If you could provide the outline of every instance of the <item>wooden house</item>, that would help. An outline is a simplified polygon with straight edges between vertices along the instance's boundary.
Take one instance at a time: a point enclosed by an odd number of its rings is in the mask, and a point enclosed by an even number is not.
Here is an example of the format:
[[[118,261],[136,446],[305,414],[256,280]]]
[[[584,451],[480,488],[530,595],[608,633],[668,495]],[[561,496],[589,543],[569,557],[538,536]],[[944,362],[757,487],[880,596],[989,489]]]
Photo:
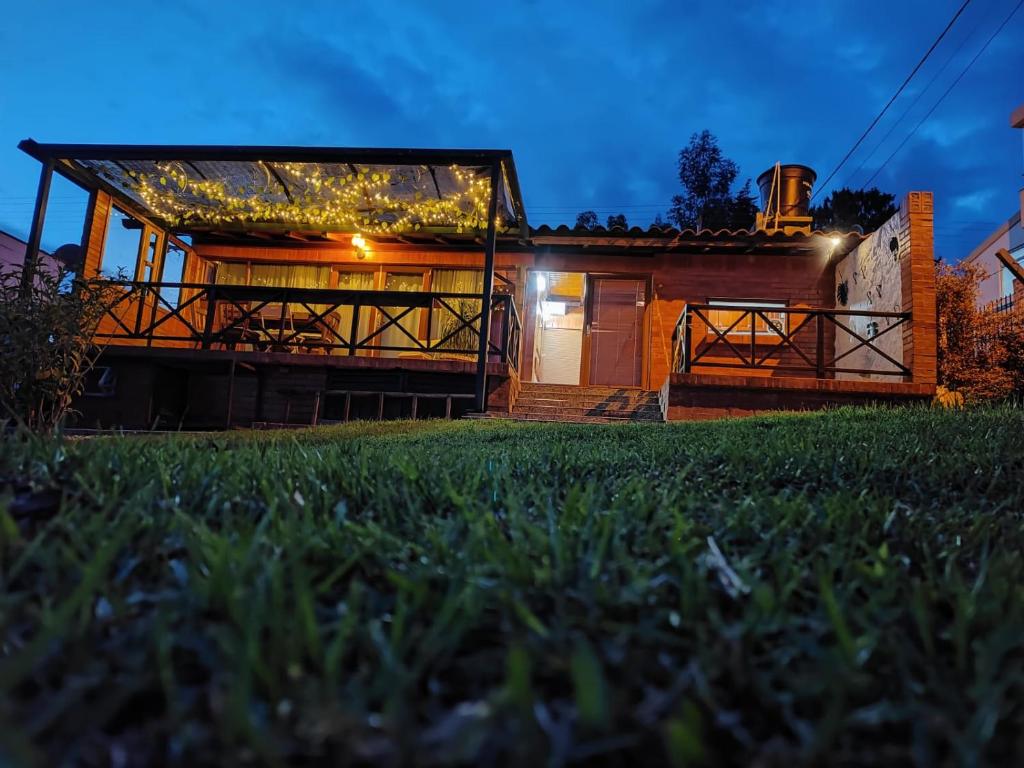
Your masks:
[[[121,294],[95,335],[103,356],[77,406],[81,426],[175,429],[318,423],[359,418],[487,416],[588,421],[685,419],[866,402],[902,402],[931,397],[935,388],[936,342],[931,193],[909,192],[896,215],[875,234],[811,232],[800,210],[759,217],[759,227],[736,231],[530,227],[510,151],[178,146],[53,145],[26,140],[19,146],[43,164],[27,259],[38,251],[50,180],[55,171],[90,191],[90,202],[81,245],[86,278],[119,283]],[[784,204],[785,184],[776,184],[767,195]]]

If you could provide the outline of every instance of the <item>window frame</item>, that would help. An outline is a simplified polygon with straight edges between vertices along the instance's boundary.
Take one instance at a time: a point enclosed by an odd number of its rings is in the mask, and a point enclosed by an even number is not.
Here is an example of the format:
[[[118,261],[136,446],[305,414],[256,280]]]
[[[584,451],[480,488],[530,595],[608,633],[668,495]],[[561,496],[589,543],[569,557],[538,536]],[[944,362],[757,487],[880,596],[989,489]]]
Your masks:
[[[791,306],[788,300],[743,298],[732,298],[715,297],[707,299],[705,303],[710,307],[715,305],[737,307],[747,310],[762,310],[787,309]],[[760,319],[752,316],[753,335],[755,339],[761,338],[770,343],[780,343],[783,339],[777,331],[770,328]],[[726,338],[751,337],[751,331],[745,328],[733,330],[726,332],[727,325],[723,326],[719,323],[714,324]],[[790,313],[782,312],[780,326],[783,334],[788,335],[790,327],[789,318]],[[706,335],[710,338],[718,338],[709,322]],[[724,310],[708,309],[708,321],[712,319],[710,313],[717,311],[733,311],[728,309]],[[757,328],[759,323],[763,326],[763,330]]]

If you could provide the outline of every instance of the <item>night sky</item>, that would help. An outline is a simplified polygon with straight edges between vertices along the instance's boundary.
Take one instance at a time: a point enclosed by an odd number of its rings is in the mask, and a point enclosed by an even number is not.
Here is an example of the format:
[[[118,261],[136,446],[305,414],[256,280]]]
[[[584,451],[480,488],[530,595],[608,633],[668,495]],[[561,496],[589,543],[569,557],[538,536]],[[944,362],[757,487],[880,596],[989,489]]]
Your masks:
[[[0,34],[0,228],[26,236],[39,166],[15,147],[25,137],[54,142],[266,144],[512,148],[531,224],[572,222],[580,210],[627,214],[630,223],[646,226],[679,188],[675,167],[678,151],[695,131],[709,128],[741,169],[740,183],[779,161],[809,164],[824,178],[875,116],[948,22],[962,0],[782,2],[506,2],[502,3],[388,2],[165,2],[13,3],[5,6]],[[1024,9],[1020,10],[897,156],[883,167],[873,184],[898,196],[911,189],[935,191],[937,254],[949,260],[959,259],[1015,210],[1022,181],[1022,132],[1009,128],[1009,113],[1024,100]],[[829,186],[861,186],[906,137],[1019,1],[974,0],[898,101]],[[64,182],[56,185],[43,246],[78,240],[84,196]]]

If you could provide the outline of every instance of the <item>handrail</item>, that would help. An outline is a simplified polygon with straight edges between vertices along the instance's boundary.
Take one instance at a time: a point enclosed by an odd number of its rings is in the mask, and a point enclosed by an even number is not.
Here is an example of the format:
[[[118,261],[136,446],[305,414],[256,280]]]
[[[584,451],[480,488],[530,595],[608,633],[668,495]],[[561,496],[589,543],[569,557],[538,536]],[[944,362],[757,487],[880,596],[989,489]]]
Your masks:
[[[109,343],[143,343],[147,346],[181,346],[204,349],[220,346],[231,349],[339,354],[418,353],[428,357],[479,356],[478,343],[484,296],[478,293],[297,288],[245,285],[97,280],[87,284],[92,287],[120,286],[124,292],[111,303],[95,337]],[[487,356],[518,367],[521,323],[511,294],[493,294],[491,306],[502,327],[493,326]],[[176,291],[178,299],[172,303],[167,297]]]
[[[771,306],[754,306],[750,304],[686,303],[675,326],[672,338],[672,372],[691,373],[694,367],[766,370],[785,372],[812,372],[818,378],[844,373],[910,377],[912,371],[906,366],[876,345],[877,339],[894,329],[911,322],[911,313],[817,307]],[[891,365],[890,369],[843,367],[840,362],[862,348]],[[831,352],[827,351],[827,331],[831,328],[849,334],[856,343],[842,353],[837,353],[833,340]],[[893,321],[884,328],[876,327],[865,336],[850,327],[847,320],[854,317]],[[724,311],[733,315],[727,327],[719,327],[707,315],[712,311]],[[694,337],[694,320],[706,326],[707,332],[702,339]],[[796,337],[802,333],[813,340],[813,349],[809,349]],[[784,362],[780,356],[783,349],[792,352],[796,361]],[[784,315],[784,322],[779,322],[778,315]]]

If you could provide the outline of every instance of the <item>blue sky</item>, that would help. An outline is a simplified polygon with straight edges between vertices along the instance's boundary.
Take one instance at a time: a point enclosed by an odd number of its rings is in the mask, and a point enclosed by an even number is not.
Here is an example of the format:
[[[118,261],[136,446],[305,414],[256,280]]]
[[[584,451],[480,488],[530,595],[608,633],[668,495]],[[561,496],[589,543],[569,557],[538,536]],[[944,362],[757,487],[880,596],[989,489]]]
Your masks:
[[[708,127],[741,168],[741,182],[779,161],[810,164],[825,178],[950,19],[961,0],[831,0],[815,2],[523,2],[488,3],[308,2],[137,2],[21,2],[5,9],[0,35],[0,228],[25,236],[39,165],[15,148],[21,138],[73,142],[274,144],[512,148],[515,154],[531,224],[572,222],[580,209],[625,213],[631,223],[647,225],[678,190],[676,155],[692,133]],[[910,189],[935,191],[937,253],[956,260],[1013,212],[1023,184],[1022,132],[1009,128],[1008,115],[1024,98],[1024,14],[1021,10],[911,140],[879,173],[874,184],[899,196]],[[975,0],[879,126],[829,186],[861,186],[907,135],[1011,10],[1018,0]],[[52,246],[79,238],[82,202],[73,186],[57,184],[44,244]],[[876,153],[869,154],[894,124],[894,130]]]

